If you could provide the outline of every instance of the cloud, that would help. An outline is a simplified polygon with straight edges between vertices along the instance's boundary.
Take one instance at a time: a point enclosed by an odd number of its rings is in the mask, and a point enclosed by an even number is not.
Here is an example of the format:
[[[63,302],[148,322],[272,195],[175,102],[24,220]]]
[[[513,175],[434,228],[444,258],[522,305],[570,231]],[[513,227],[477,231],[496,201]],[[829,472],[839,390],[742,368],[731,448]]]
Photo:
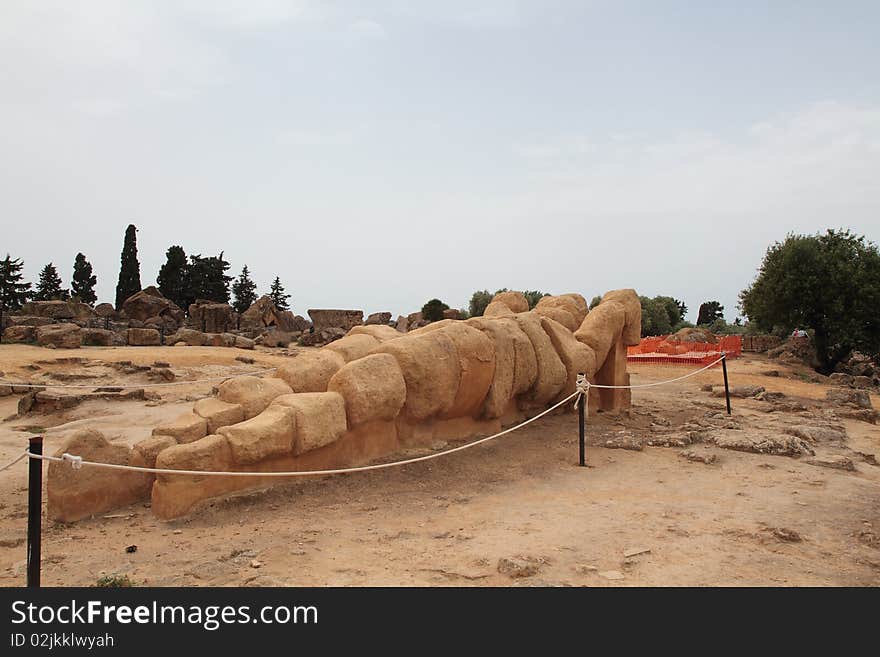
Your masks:
[[[350,30],[357,35],[367,38],[380,39],[386,36],[385,28],[379,23],[373,20],[367,19],[359,19],[350,24]]]
[[[82,113],[90,116],[99,118],[106,117],[119,113],[126,107],[125,103],[117,99],[109,98],[93,98],[74,101],[72,105],[75,110]]]

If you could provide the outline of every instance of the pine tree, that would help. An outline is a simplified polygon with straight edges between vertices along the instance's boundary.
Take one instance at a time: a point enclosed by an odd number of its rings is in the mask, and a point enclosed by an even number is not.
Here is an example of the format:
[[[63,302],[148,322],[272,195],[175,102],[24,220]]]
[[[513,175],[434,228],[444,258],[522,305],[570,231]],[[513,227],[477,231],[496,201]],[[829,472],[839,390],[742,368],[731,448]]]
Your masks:
[[[160,269],[157,279],[158,289],[163,295],[181,308],[187,310],[190,302],[190,268],[185,251],[181,246],[173,245],[166,251],[166,262]]]
[[[93,273],[92,266],[82,253],[78,253],[75,259],[73,275],[71,283],[71,294],[85,304],[92,305],[98,300],[94,290],[97,280]]]
[[[62,281],[53,263],[48,263],[41,271],[34,299],[40,301],[45,301],[61,299],[66,299],[68,296],[68,291],[61,288]]]
[[[278,310],[289,310],[289,304],[288,300],[291,295],[285,293],[285,289],[281,283],[280,278],[276,276],[271,286],[269,295]]]
[[[0,310],[7,311],[19,310],[31,295],[31,283],[22,283],[23,276],[22,272],[23,262],[19,259],[12,259],[8,253],[4,260],[0,260]]]
[[[229,300],[229,285],[232,278],[224,273],[229,269],[230,265],[223,257],[223,251],[218,256],[206,257],[199,255],[190,256],[189,277],[189,287],[188,294],[190,303],[199,298],[226,304]]]
[[[239,313],[243,313],[256,301],[257,297],[256,290],[257,286],[250,277],[247,265],[245,265],[242,270],[239,277],[232,285],[232,291],[234,299],[233,308]]]
[[[121,265],[119,277],[116,289],[115,305],[116,309],[120,310],[124,301],[141,290],[140,271],[139,263],[137,258],[136,229],[135,225],[129,225],[126,230],[123,249],[121,255]]]

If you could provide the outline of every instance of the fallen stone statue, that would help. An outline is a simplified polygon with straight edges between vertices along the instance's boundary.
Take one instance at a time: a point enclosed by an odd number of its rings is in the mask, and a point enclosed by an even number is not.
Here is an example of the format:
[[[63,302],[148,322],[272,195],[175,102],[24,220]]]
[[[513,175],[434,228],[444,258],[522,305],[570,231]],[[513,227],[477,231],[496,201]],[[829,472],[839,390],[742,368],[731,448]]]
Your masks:
[[[218,386],[218,396],[197,401],[191,411],[153,429],[152,436],[130,447],[112,445],[99,433],[90,429],[73,434],[56,454],[70,453],[89,460],[175,470],[260,472],[332,469],[368,463],[404,448],[489,435],[534,416],[576,391],[576,375],[583,372],[592,383],[628,386],[626,347],[640,342],[641,306],[634,289],[609,291],[591,312],[584,297],[576,293],[543,297],[532,311],[521,292],[503,292],[495,296],[483,316],[466,320],[444,319],[403,334],[384,324],[356,325],[342,338],[321,348],[302,352],[270,378],[246,376],[229,379]],[[233,477],[143,473],[88,467],[73,471],[67,463],[51,462],[48,469],[48,512],[51,518],[70,522],[150,497],[153,514],[166,519],[183,516],[205,501],[247,489],[262,488],[285,480],[278,477]],[[615,411],[630,405],[630,390],[592,388],[589,401],[591,409]]]

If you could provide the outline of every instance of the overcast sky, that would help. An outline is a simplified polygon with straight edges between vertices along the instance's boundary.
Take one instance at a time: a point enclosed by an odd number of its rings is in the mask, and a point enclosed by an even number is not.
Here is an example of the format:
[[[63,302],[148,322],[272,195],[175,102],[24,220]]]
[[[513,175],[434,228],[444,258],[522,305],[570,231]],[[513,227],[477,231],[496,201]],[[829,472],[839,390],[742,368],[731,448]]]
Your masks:
[[[313,306],[412,312],[433,296],[461,308],[475,289],[504,287],[595,295],[620,286],[684,299],[694,320],[699,302],[718,298],[733,321],[738,291],[750,282],[768,244],[790,231],[811,232],[841,225],[880,240],[880,2],[652,2],[535,0],[352,1],[214,0],[139,1],[1,0],[0,10],[0,251],[23,258],[31,280],[51,260],[68,283],[77,250],[94,264],[100,301],[113,299],[125,226],[137,224],[142,284],[153,284],[168,245],[181,244],[188,253],[225,254],[235,274],[247,263],[263,293],[279,274],[298,314]]]

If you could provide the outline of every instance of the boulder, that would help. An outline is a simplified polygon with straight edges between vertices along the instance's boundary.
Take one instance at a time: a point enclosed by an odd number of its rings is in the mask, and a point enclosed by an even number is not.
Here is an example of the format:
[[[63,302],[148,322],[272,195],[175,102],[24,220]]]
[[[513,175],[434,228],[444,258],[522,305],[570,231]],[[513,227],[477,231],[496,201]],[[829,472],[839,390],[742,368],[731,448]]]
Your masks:
[[[155,286],[149,286],[125,300],[122,305],[122,312],[130,319],[144,322],[148,319],[158,317],[172,319],[175,326],[180,326],[184,319],[184,312],[176,304],[164,297]]]
[[[854,380],[854,376],[844,373],[840,373],[836,372],[829,375],[828,380],[830,384],[837,386],[849,386],[853,384]]]
[[[102,318],[117,319],[119,315],[112,304],[108,303],[102,303],[95,306],[94,311],[97,316]]]
[[[834,388],[826,391],[826,399],[832,403],[851,406],[859,408],[872,408],[872,403],[868,392],[860,389]]]
[[[411,331],[417,328],[424,326],[428,323],[424,318],[422,313],[418,311],[408,315],[406,319],[407,331]]]
[[[461,311],[458,309],[452,308],[448,308],[443,311],[443,319],[457,320],[461,320]]]
[[[70,522],[140,501],[148,496],[153,479],[151,474],[103,468],[85,467],[76,471],[67,462],[50,462],[47,471],[47,512],[49,517],[64,522]],[[92,429],[84,429],[76,432],[68,438],[56,452],[54,456],[59,457],[66,452],[91,461],[141,467],[147,466],[144,459],[138,451],[123,445],[113,445],[100,433]]]
[[[380,342],[383,342],[400,337],[402,333],[396,329],[386,325],[366,325],[362,326],[356,326],[349,330],[348,335],[368,335],[374,338]]]
[[[577,310],[576,318],[578,319],[578,323],[580,324],[589,312],[589,306],[587,300],[581,294],[575,293],[566,293],[558,296],[571,299]]]
[[[79,348],[82,342],[83,332],[78,325],[70,323],[63,323],[36,327],[36,340],[39,345],[44,346],[52,346],[60,348]]]
[[[374,420],[393,420],[401,410],[406,399],[406,386],[402,371],[394,357],[389,354],[382,353],[370,355],[348,363],[332,376],[327,387],[328,391],[339,393],[344,400],[347,419],[349,428]]]
[[[241,464],[254,464],[269,458],[290,455],[293,449],[296,424],[295,414],[292,409],[273,403],[257,415],[240,423],[220,428],[217,434],[226,437],[234,462]]]
[[[21,310],[21,314],[53,319],[54,320],[70,320],[76,318],[76,314],[70,303],[60,300],[52,300],[48,301],[34,301],[23,304]]]
[[[98,328],[85,328],[82,333],[82,344],[92,346],[113,346],[114,340],[114,334],[112,331]]]
[[[56,322],[51,318],[26,315],[9,315],[4,312],[3,319],[6,326],[28,326],[32,327],[48,325]]]
[[[293,393],[318,392],[323,392],[327,390],[327,385],[332,376],[343,367],[345,361],[339,353],[330,350],[323,349],[315,351],[310,351],[298,354],[290,363],[282,365],[277,368],[276,376],[285,381]]]
[[[501,302],[493,301],[487,305],[482,316],[489,317],[513,317],[514,313],[507,305]]]
[[[238,317],[233,308],[228,303],[220,303],[203,299],[197,299],[194,303],[190,303],[188,325],[205,333],[223,333],[237,328]]]
[[[377,312],[369,315],[364,323],[367,325],[388,325],[391,320],[391,312]]]
[[[158,330],[149,328],[129,328],[127,332],[127,343],[131,346],[159,346],[161,343],[161,337]]]
[[[219,399],[230,404],[240,404],[246,421],[260,413],[278,396],[292,393],[291,387],[280,378],[260,378],[252,376],[243,376],[225,380],[218,387],[218,395]]]
[[[407,316],[399,315],[395,323],[395,330],[401,333],[406,333],[409,327],[408,322]]]
[[[255,340],[239,335],[233,335],[233,346],[236,348],[248,350],[253,350],[255,347]]]
[[[319,309],[309,309],[308,313],[313,323],[315,333],[318,333],[325,329],[334,328],[342,329],[347,331],[354,326],[363,324],[363,311],[359,310]]]
[[[160,469],[179,470],[225,471],[231,470],[233,464],[232,453],[228,442],[224,435],[209,435],[199,440],[189,443],[170,446],[158,453],[155,467]],[[180,480],[181,475],[171,474],[158,474],[157,482],[172,482]]]
[[[32,326],[9,326],[2,332],[2,341],[8,343],[30,343],[36,341],[36,327]]]
[[[551,319],[560,324],[573,333],[578,328],[579,324],[572,313],[564,307],[547,305],[543,306],[539,305],[534,308],[533,312],[539,316]]]
[[[278,347],[287,347],[290,343],[295,342],[302,335],[298,332],[288,332],[277,329],[271,329],[259,338],[260,343],[264,346],[273,348]]]
[[[513,313],[518,313],[530,311],[528,300],[521,292],[513,291],[505,291],[497,293],[493,296],[492,301],[502,303],[508,307]]]
[[[567,396],[576,391],[576,381],[578,373],[584,373],[589,381],[593,379],[598,369],[595,354],[591,348],[575,339],[573,333],[562,325],[547,317],[541,319],[542,327],[549,337],[554,348],[565,366],[567,374],[566,384],[560,394],[560,398]]]
[[[563,389],[567,380],[567,370],[561,359],[554,348],[550,338],[541,325],[541,316],[532,312],[515,314],[515,320],[530,341],[535,354],[537,369],[537,375],[533,387],[520,399],[524,407],[543,406],[555,399]]]
[[[236,403],[229,403],[214,397],[208,397],[195,402],[193,409],[194,413],[206,421],[208,434],[214,434],[222,427],[239,423],[244,421],[244,412],[242,406]]]
[[[636,346],[640,344],[641,338],[641,302],[635,290],[631,289],[621,289],[609,291],[602,297],[602,303],[609,301],[615,301],[623,306],[625,315],[621,338],[625,346]]]
[[[510,401],[514,395],[514,383],[516,356],[514,331],[518,332],[525,337],[519,330],[514,322],[508,320],[477,317],[466,320],[467,324],[481,331],[492,341],[495,355],[495,366],[492,380],[487,392],[480,415],[485,418],[500,418],[504,413]]]
[[[576,298],[570,295],[561,295],[557,296],[547,295],[539,300],[535,307],[535,310],[551,308],[557,308],[563,310],[571,316],[571,325],[564,322],[560,322],[572,331],[576,330],[585,317],[587,313],[586,309],[580,304]],[[549,316],[557,321],[560,321],[550,315],[544,315]]]
[[[166,435],[155,435],[142,440],[134,444],[133,449],[140,454],[144,461],[146,467],[154,468],[158,454],[165,449],[174,445],[178,444],[174,437]]]
[[[373,353],[388,353],[394,357],[401,369],[406,385],[406,399],[403,411],[410,420],[420,421],[448,412],[455,402],[461,376],[461,368],[454,341],[443,331],[432,331],[427,333],[416,334],[408,333],[400,338],[382,343],[375,349]]]
[[[281,316],[282,311],[277,308],[271,296],[265,295],[255,301],[245,312],[241,314],[240,323],[240,327],[244,329],[276,327],[280,330],[290,331],[294,330],[292,325],[293,321],[293,316],[291,312],[287,315]]]
[[[205,334],[197,330],[182,327],[167,339],[167,343],[176,345],[177,343],[182,342],[190,346],[202,346],[205,342]]]
[[[156,426],[152,431],[152,436],[163,435],[174,437],[178,443],[186,443],[193,442],[208,435],[207,424],[206,420],[191,411],[189,411],[170,421]]]
[[[323,347],[324,350],[330,350],[334,351],[342,356],[345,362],[349,362],[365,356],[381,343],[375,338],[369,335],[363,334],[356,334],[354,335],[348,335]]]
[[[312,323],[310,321],[299,315],[295,315],[289,311],[281,311],[278,317],[285,317],[284,322],[281,326],[286,330],[292,332],[299,332],[301,333],[307,331],[312,327]]]
[[[601,366],[605,361],[611,349],[620,337],[626,321],[626,310],[622,304],[614,300],[604,301],[590,311],[580,326],[574,333],[575,338],[593,349],[596,355],[597,364]]]
[[[292,452],[297,455],[325,446],[339,439],[347,429],[345,402],[341,394],[334,392],[287,394],[276,398],[270,408],[282,408],[295,414],[295,438]]]

